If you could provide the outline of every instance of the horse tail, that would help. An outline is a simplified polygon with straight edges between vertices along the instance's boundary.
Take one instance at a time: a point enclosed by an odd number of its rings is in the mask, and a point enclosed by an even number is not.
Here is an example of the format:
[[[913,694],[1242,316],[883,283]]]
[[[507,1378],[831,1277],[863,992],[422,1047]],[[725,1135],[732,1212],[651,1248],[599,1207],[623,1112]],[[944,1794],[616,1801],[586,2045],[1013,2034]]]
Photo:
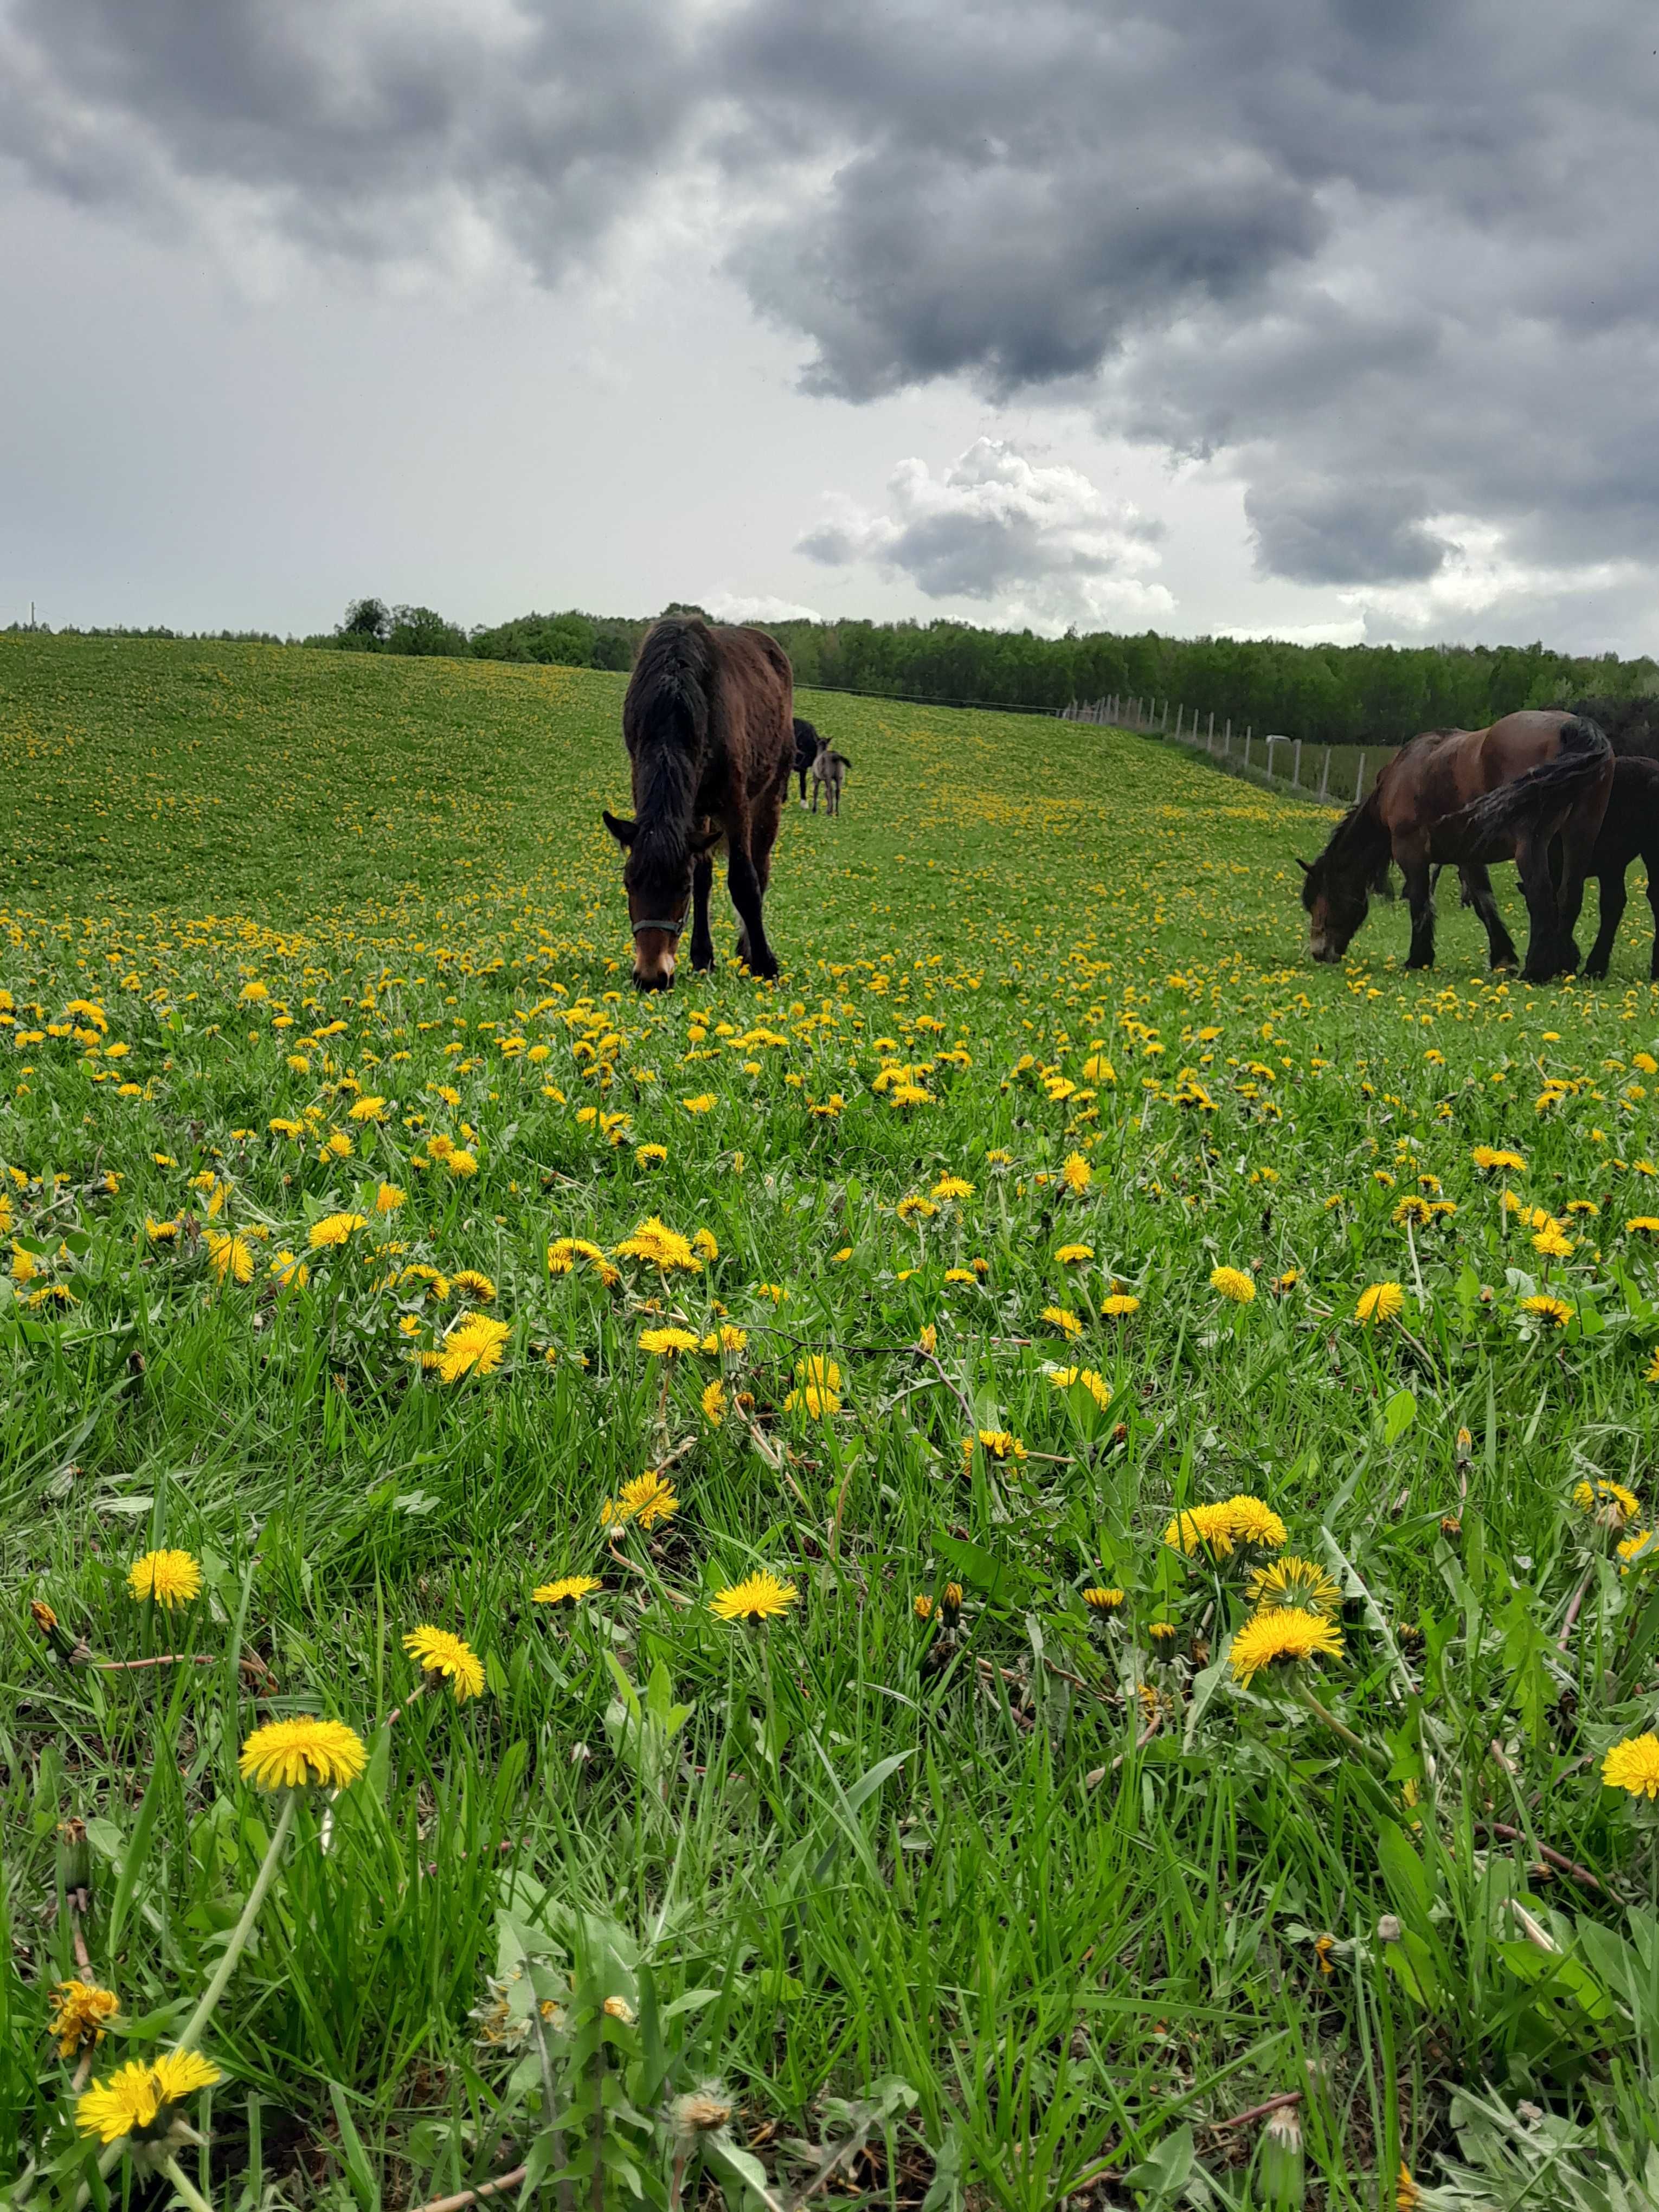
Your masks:
[[[1478,799],[1463,810],[1462,818],[1476,850],[1514,838],[1518,832],[1533,826],[1599,779],[1612,752],[1608,740],[1596,722],[1582,714],[1565,721],[1559,732],[1560,750],[1554,757]]]

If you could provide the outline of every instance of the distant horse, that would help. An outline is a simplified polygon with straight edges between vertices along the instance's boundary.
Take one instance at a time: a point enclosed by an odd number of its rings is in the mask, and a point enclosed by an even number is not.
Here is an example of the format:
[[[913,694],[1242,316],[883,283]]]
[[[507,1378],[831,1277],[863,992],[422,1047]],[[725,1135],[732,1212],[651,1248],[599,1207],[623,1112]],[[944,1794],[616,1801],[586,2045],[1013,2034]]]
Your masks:
[[[1430,870],[1438,861],[1462,869],[1472,902],[1486,923],[1497,963],[1499,921],[1486,869],[1494,860],[1516,860],[1532,925],[1523,978],[1537,983],[1579,963],[1571,933],[1581,908],[1585,870],[1605,815],[1614,759],[1601,730],[1589,719],[1557,711],[1521,711],[1480,731],[1430,731],[1416,736],[1385,766],[1368,798],[1345,814],[1318,859],[1304,867],[1303,902],[1310,916],[1310,950],[1316,962],[1338,963],[1365,918],[1370,897],[1391,858],[1401,866],[1413,923],[1408,968],[1426,968],[1434,961],[1434,924]],[[1559,838],[1562,859],[1559,896],[1552,874],[1549,848]]]
[[[628,853],[623,872],[635,945],[634,981],[640,990],[667,989],[674,979],[677,945],[692,910],[692,969],[710,970],[715,963],[708,909],[715,848],[726,847],[728,890],[741,923],[738,955],[757,976],[775,977],[779,965],[765,935],[762,912],[772,854],[794,759],[790,662],[775,640],[757,628],[710,626],[699,618],[673,616],[655,623],[641,643],[623,705],[623,738],[631,762],[635,819],[621,820],[605,811],[605,825]]]
[[[1588,981],[1606,977],[1615,940],[1626,908],[1626,876],[1632,860],[1640,858],[1646,868],[1648,899],[1655,917],[1655,938],[1650,959],[1650,980],[1659,981],[1659,761],[1635,756],[1616,757],[1612,790],[1602,826],[1586,866],[1586,878],[1596,879],[1599,888],[1599,927],[1595,942],[1582,969]],[[1515,964],[1515,949],[1493,906],[1485,915],[1494,969]],[[1476,887],[1468,879],[1485,871],[1462,869],[1463,905],[1476,907]],[[1559,842],[1551,848],[1552,874],[1559,879],[1564,859]]]
[[[799,804],[804,810],[807,803],[806,788],[808,774],[824,743],[811,721],[797,716],[793,720],[795,750],[793,771],[799,777]]]
[[[811,812],[817,814],[820,791],[824,793],[828,814],[837,817],[841,807],[841,799],[848,769],[851,764],[849,757],[826,745],[822,745],[811,769],[813,780]]]

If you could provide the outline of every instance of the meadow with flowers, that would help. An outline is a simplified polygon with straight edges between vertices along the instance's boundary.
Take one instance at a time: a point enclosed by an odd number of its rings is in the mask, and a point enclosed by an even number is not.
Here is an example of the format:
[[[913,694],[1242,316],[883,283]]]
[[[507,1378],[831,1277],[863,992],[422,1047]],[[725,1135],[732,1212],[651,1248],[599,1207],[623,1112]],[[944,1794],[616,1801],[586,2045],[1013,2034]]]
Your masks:
[[[1449,915],[1436,971],[1404,974],[1405,917],[1381,909],[1336,971],[1307,963],[1294,867],[1330,820],[1109,730],[805,693],[800,705],[855,763],[839,822],[787,813],[768,911],[781,979],[742,975],[719,893],[720,972],[636,1000],[606,805],[626,796],[618,678],[585,671],[17,635],[0,639],[0,2202],[222,2207],[872,2205],[1643,2205],[1659,2191],[1659,1002],[1630,929],[1606,985],[1534,989],[1483,971],[1479,925]]]

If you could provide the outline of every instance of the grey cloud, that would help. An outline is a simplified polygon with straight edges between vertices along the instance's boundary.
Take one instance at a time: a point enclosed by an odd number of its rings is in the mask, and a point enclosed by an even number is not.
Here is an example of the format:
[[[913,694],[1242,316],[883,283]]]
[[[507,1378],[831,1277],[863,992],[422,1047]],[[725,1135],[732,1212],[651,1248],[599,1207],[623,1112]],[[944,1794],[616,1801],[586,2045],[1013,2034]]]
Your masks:
[[[692,64],[690,26],[681,0],[540,0],[533,6],[453,7],[437,0],[388,9],[348,0],[297,0],[274,9],[257,0],[163,0],[139,9],[101,0],[0,0],[0,154],[44,187],[157,225],[209,224],[232,195],[244,222],[304,251],[370,263],[418,261],[434,253],[444,223],[459,220],[518,254],[545,279],[588,258],[663,166],[680,160],[696,112],[685,102],[684,76]]]
[[[829,567],[866,562],[908,578],[927,597],[994,602],[1006,617],[1060,627],[1071,620],[1166,617],[1174,604],[1165,586],[1146,579],[1157,564],[1158,527],[1127,506],[1111,502],[1075,467],[1036,463],[1004,441],[981,437],[937,477],[921,459],[901,461],[888,482],[889,507],[872,513],[844,500],[797,542],[796,550]]]
[[[1502,0],[1162,0],[1155,11],[1115,0],[0,0],[0,155],[45,189],[155,223],[210,225],[230,210],[245,231],[368,264],[441,258],[459,236],[513,252],[547,283],[592,261],[653,193],[709,195],[711,243],[763,313],[804,341],[807,388],[854,402],[953,377],[994,397],[1087,398],[1103,428],[1218,465],[1241,481],[1260,565],[1272,574],[1340,587],[1467,577],[1480,525],[1565,593],[1620,559],[1659,564],[1659,264],[1648,238],[1659,70],[1647,17],[1627,0],[1519,9]],[[1011,532],[892,513],[920,588],[974,595],[999,569]]]
[[[1450,549],[1420,520],[1426,500],[1419,487],[1345,479],[1289,479],[1279,477],[1266,486],[1253,486],[1245,497],[1245,514],[1265,569],[1291,580],[1312,584],[1337,584],[1427,578],[1442,568]]]

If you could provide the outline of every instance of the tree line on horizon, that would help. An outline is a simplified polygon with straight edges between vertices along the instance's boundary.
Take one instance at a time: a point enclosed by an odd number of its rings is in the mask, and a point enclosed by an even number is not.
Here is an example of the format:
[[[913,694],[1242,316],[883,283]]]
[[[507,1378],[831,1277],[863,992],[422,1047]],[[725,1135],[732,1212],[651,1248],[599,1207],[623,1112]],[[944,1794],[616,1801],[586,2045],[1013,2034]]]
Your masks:
[[[1650,658],[1568,655],[1535,642],[1524,646],[1346,646],[1099,631],[1052,638],[941,619],[927,623],[786,620],[764,624],[790,653],[798,685],[926,701],[1056,712],[1072,702],[1119,697],[1184,708],[1187,715],[1324,744],[1394,745],[1421,728],[1480,727],[1516,708],[1587,704],[1622,750],[1659,750],[1659,664]],[[222,636],[348,651],[479,659],[626,672],[652,619],[596,616],[580,610],[526,616],[468,631],[430,608],[356,599],[333,631],[283,641],[267,633],[219,633]],[[155,629],[82,634],[167,636],[176,633]],[[676,602],[663,612],[705,613],[691,603]]]

